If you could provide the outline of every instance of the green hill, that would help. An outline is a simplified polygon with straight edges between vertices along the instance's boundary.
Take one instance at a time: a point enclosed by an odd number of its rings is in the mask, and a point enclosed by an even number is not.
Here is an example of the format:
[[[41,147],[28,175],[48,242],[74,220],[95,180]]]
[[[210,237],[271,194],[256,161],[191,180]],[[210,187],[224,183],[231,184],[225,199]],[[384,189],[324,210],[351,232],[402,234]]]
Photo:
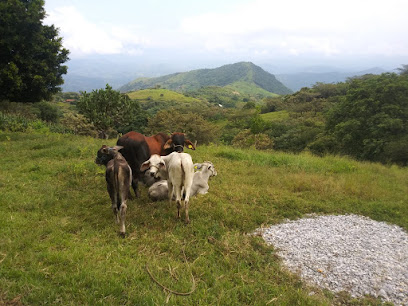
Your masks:
[[[211,69],[202,69],[181,73],[172,74],[155,78],[139,78],[121,87],[119,91],[126,92],[160,86],[169,89],[183,92],[190,91],[209,86],[217,86],[224,87],[228,86],[242,93],[268,95],[272,93],[280,95],[291,93],[291,90],[286,87],[271,74],[250,62],[242,62]]]

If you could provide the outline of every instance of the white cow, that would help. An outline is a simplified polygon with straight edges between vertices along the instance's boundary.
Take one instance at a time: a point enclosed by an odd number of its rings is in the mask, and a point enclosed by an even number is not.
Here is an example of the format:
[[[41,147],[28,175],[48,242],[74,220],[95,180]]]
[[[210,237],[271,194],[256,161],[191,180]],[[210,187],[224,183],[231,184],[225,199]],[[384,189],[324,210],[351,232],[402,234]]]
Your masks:
[[[187,153],[180,153],[174,152],[166,156],[152,155],[149,160],[148,160],[141,165],[140,171],[144,171],[148,169],[151,175],[157,178],[159,177],[167,180],[168,188],[168,197],[171,205],[171,203],[174,193],[176,197],[176,201],[178,210],[177,217],[180,218],[180,212],[183,188],[185,190],[186,196],[184,200],[185,212],[185,222],[190,223],[188,211],[189,197],[193,180],[194,172],[194,168],[191,156]]]
[[[207,161],[201,164],[194,164],[194,168],[200,170],[194,173],[193,181],[190,193],[190,197],[194,196],[198,194],[204,194],[208,193],[209,187],[208,182],[210,177],[218,175],[216,171],[212,162]],[[156,182],[149,188],[148,193],[149,197],[154,201],[163,200],[168,198],[168,186],[166,180],[163,180]]]

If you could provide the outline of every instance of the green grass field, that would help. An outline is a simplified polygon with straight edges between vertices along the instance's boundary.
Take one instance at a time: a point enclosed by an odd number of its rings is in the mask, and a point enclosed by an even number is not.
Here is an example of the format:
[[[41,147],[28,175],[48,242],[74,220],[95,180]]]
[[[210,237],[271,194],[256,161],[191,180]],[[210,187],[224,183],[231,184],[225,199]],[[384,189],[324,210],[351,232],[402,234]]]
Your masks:
[[[287,111],[276,111],[278,112],[272,112],[266,113],[259,115],[266,121],[281,121],[289,119],[289,112]]]
[[[168,303],[172,305],[329,305],[334,304],[373,305],[379,302],[370,298],[355,300],[345,294],[335,295],[329,292],[310,287],[283,267],[273,248],[265,245],[260,237],[247,235],[259,227],[301,217],[307,213],[328,214],[361,214],[376,220],[394,223],[408,230],[408,170],[369,163],[361,163],[345,158],[331,156],[320,158],[305,154],[298,155],[250,150],[239,150],[224,146],[199,146],[196,151],[190,151],[194,162],[213,161],[219,175],[211,180],[209,194],[192,199],[190,203],[190,225],[176,219],[176,206],[169,207],[168,202],[152,202],[148,200],[146,189],[141,185],[142,197],[128,202],[127,235],[125,239],[118,237],[118,227],[114,222],[104,178],[104,168],[94,164],[96,152],[103,143],[113,145],[115,140],[106,141],[70,135],[0,132],[0,303],[84,305],[162,305]],[[195,282],[195,291],[185,296],[170,294],[154,282],[147,272],[146,265],[161,284],[177,292],[189,292]]]
[[[171,90],[163,89],[142,89],[144,90],[139,90],[127,93],[130,98],[136,100],[143,102],[148,102],[149,100],[158,101],[177,101],[183,103],[199,103],[200,101],[199,99],[188,97],[180,93]]]

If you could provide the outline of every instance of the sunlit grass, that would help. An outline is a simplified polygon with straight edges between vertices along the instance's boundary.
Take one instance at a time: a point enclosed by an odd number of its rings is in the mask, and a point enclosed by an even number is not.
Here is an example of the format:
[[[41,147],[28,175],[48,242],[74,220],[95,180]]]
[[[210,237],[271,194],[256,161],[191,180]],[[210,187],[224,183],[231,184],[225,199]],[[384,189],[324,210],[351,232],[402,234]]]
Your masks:
[[[144,90],[139,90],[127,93],[130,98],[142,101],[150,101],[148,100],[157,101],[177,101],[183,103],[197,103],[201,101],[195,98],[188,97],[180,93],[171,90],[163,89],[142,89]]]
[[[0,133],[0,278],[0,304],[16,299],[25,304],[166,304],[224,304],[327,305],[334,303],[337,297],[316,289],[312,289],[316,294],[309,296],[310,289],[295,276],[286,272],[272,248],[265,245],[260,237],[248,235],[258,227],[300,217],[308,213],[331,214],[355,213],[396,224],[408,229],[408,170],[369,163],[360,163],[347,158],[331,156],[320,158],[307,154],[296,155],[276,152],[262,152],[254,150],[240,150],[225,146],[199,146],[196,151],[188,151],[196,162],[208,160],[213,162],[219,175],[211,179],[209,194],[192,199],[190,209],[191,224],[187,226],[176,218],[176,206],[170,207],[166,201],[151,203],[144,187],[140,198],[129,201],[127,220],[127,238],[121,239],[118,235],[118,227],[114,222],[104,178],[104,169],[94,163],[95,153],[103,143],[113,145],[115,140],[106,141],[70,135],[46,134]],[[180,292],[188,292],[192,287],[191,274],[196,282],[196,290],[189,296],[170,296],[151,279],[146,270],[146,264],[158,280],[165,286]]]
[[[259,115],[266,121],[280,121],[289,119],[289,112],[285,111],[276,111],[278,112],[272,112],[266,113]]]

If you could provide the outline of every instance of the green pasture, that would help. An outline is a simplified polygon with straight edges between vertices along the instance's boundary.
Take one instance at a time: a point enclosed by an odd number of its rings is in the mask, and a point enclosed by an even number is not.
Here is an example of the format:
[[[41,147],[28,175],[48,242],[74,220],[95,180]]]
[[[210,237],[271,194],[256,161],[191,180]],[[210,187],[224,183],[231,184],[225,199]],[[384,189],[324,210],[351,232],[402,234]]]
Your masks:
[[[45,304],[80,305],[257,305],[375,305],[379,302],[369,297],[357,300],[350,297],[345,293],[335,294],[309,286],[284,268],[273,247],[267,246],[260,237],[251,234],[257,228],[310,214],[360,214],[376,220],[394,223],[408,230],[408,171],[404,168],[357,162],[347,158],[330,156],[321,158],[306,154],[295,155],[273,152],[260,152],[252,149],[240,150],[225,146],[199,146],[196,151],[190,151],[194,162],[213,161],[219,175],[211,179],[209,194],[193,198],[190,203],[190,225],[176,219],[176,206],[169,207],[168,201],[150,202],[146,188],[140,185],[142,197],[128,201],[127,238],[120,238],[111,210],[104,177],[104,168],[94,164],[96,152],[102,144],[114,145],[115,140],[108,141],[72,135],[0,132],[0,305],[10,303],[33,305]],[[165,287],[184,295],[170,293],[155,282],[152,277]]]

